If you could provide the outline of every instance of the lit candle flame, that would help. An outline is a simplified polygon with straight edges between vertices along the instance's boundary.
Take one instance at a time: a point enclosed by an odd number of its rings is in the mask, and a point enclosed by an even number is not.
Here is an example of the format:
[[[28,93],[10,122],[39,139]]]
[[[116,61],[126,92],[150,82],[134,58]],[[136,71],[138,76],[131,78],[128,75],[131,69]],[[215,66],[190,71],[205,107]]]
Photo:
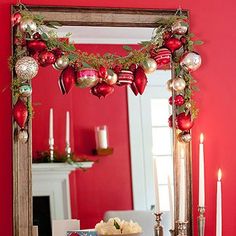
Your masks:
[[[200,135],[200,143],[202,144],[204,140],[204,136],[202,132]]]
[[[222,176],[222,172],[220,168],[218,171],[218,181],[221,181]]]

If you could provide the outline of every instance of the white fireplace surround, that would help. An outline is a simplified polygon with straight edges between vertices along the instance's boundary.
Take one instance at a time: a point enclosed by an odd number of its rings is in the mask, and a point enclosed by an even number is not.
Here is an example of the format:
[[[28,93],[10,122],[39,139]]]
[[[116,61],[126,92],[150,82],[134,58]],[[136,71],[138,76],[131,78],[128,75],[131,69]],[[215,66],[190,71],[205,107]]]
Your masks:
[[[69,175],[72,171],[76,169],[76,168],[69,164],[65,163],[36,163],[32,165],[32,188],[33,196],[49,196],[50,201],[50,205],[51,219],[54,220],[71,219],[71,213],[70,194]]]

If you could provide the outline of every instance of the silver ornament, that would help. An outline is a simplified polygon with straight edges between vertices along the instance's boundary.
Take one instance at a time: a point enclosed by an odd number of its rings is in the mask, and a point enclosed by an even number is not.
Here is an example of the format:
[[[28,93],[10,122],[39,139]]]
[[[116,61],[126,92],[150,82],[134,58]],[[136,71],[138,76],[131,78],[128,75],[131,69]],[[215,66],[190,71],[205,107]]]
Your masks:
[[[31,19],[24,19],[26,20],[22,20],[20,23],[19,28],[21,32],[27,32],[31,33],[36,32],[37,28],[37,24]]]
[[[180,61],[180,65],[185,68],[189,71],[192,72],[190,71],[194,71],[196,70],[200,67],[201,63],[201,57],[198,53],[194,52],[189,52],[185,54],[184,54]]]
[[[187,132],[181,132],[178,136],[179,141],[183,142],[188,143],[192,140],[191,134]]]
[[[27,56],[20,59],[16,62],[15,69],[17,76],[17,77],[23,81],[29,80],[33,78],[37,75],[39,67],[37,62],[34,58]]]
[[[108,70],[108,75],[104,80],[107,84],[112,85],[116,83],[118,78],[117,74],[112,71],[113,70]]]
[[[141,63],[141,65],[145,73],[149,74],[152,73],[157,70],[157,64],[155,60],[151,58],[148,58],[147,60]]]
[[[58,70],[62,70],[64,69],[68,66],[69,62],[69,60],[67,56],[60,56],[62,57],[58,58],[53,66],[54,68]]]
[[[175,35],[176,34],[182,35],[186,33],[188,29],[188,23],[182,20],[179,20],[175,22],[172,26],[172,31]]]
[[[173,80],[171,79],[167,81],[167,90],[172,91],[173,87]]]
[[[21,85],[19,88],[19,92],[20,96],[25,97],[29,97],[32,93],[32,87],[30,85],[26,84],[25,85]]]
[[[96,85],[99,81],[98,75],[98,71],[96,69],[90,68],[86,68],[79,70],[77,74],[77,86],[81,88],[92,87]]]
[[[179,77],[175,79],[174,78],[173,84],[174,85],[172,85],[174,90],[178,92],[184,90],[184,89],[186,85],[186,84],[185,80],[180,77]]]
[[[22,143],[26,143],[28,140],[28,132],[25,130],[23,129],[19,131],[18,136],[18,140]]]

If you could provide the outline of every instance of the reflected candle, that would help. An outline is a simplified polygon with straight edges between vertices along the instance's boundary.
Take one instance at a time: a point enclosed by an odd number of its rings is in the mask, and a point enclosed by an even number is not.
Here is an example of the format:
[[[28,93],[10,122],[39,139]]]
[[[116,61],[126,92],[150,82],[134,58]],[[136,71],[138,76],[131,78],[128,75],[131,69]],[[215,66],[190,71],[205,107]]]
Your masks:
[[[107,149],[108,147],[108,141],[107,128],[104,124],[104,126],[99,126],[95,127],[96,141],[97,145],[97,149]]]
[[[199,153],[199,207],[204,207],[205,205],[205,189],[204,170],[204,143],[203,145],[204,137],[202,133],[200,136]]]
[[[54,109],[50,108],[49,121],[49,145],[53,145],[53,110]]]
[[[69,146],[70,144],[70,115],[68,110],[66,113],[66,138],[65,142],[66,140],[66,145]]]
[[[159,213],[160,211],[160,207],[159,192],[158,178],[157,171],[157,160],[155,157],[153,160],[153,172],[154,184],[155,200],[155,207],[156,213]]]
[[[216,236],[222,236],[222,196],[221,183],[222,173],[220,168],[218,171],[217,192],[217,201],[216,218]]]
[[[173,196],[172,187],[171,183],[170,176],[168,176],[168,185],[169,197],[170,213],[171,226],[171,230],[174,230],[175,229],[174,214],[174,209]]]
[[[182,148],[181,152],[180,165],[180,178],[179,185],[180,183],[179,190],[179,221],[181,222],[185,222],[185,217],[186,211],[185,213],[186,207],[185,208],[186,200],[186,187],[185,170],[185,165],[184,152]]]

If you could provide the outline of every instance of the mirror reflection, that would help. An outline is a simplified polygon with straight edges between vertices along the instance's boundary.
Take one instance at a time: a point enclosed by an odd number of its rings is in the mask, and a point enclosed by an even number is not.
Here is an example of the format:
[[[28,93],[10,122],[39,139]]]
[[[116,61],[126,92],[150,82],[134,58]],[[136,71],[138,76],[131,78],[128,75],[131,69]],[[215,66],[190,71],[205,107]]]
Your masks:
[[[51,234],[51,225],[44,235],[39,225],[48,223],[41,222],[37,208],[46,210],[41,213],[45,221],[49,222],[54,220],[69,219],[79,219],[81,228],[93,228],[104,216],[105,212],[113,210],[142,210],[149,211],[157,204],[154,195],[153,158],[157,158],[157,171],[161,211],[165,212],[163,224],[167,224],[166,230],[170,228],[170,221],[169,212],[170,208],[168,188],[168,175],[173,185],[172,139],[171,132],[168,126],[168,119],[170,112],[168,101],[170,95],[166,88],[166,83],[171,77],[171,71],[158,71],[150,75],[148,85],[143,95],[136,97],[130,89],[122,86],[116,86],[115,92],[104,99],[100,99],[90,94],[89,89],[82,89],[74,87],[68,95],[63,96],[57,82],[61,72],[49,67],[40,69],[37,77],[32,81],[33,91],[34,116],[33,121],[33,182],[34,224],[39,226],[39,236]],[[109,52],[122,55],[126,53],[122,47],[123,44],[130,44],[134,47],[138,48],[137,42],[150,38],[153,29],[143,28],[114,28],[76,27],[60,27],[58,35],[62,37],[68,32],[72,32],[72,37],[78,48],[86,52],[103,54]],[[76,161],[83,161],[83,167],[92,162],[92,168],[80,169],[66,163],[37,163],[43,152],[49,150],[49,111],[53,107],[53,132],[55,153],[65,153],[66,143],[66,111],[70,112],[70,145]],[[115,150],[108,156],[92,155],[92,150],[96,148],[94,128],[101,125],[106,125],[108,129],[109,146]]]

